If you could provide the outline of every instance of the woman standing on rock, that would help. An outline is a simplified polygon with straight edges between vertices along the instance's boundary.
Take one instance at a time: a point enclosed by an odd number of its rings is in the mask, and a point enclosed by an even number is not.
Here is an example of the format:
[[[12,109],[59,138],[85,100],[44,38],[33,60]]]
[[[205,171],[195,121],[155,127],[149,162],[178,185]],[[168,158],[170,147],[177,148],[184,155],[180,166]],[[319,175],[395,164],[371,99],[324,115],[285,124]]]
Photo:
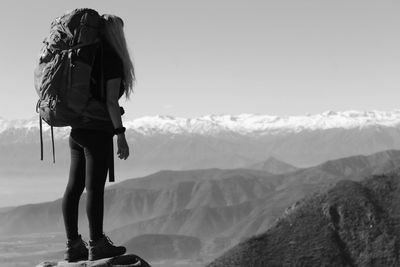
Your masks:
[[[72,127],[69,140],[69,144],[71,152],[71,160],[69,176],[69,180],[63,197],[62,206],[63,215],[67,238],[67,248],[65,252],[65,259],[70,262],[87,259],[94,260],[121,255],[127,251],[124,246],[114,246],[108,237],[103,234],[104,190],[109,164],[109,160],[113,153],[110,145],[113,135],[117,135],[118,155],[120,159],[127,159],[129,155],[129,148],[125,137],[118,100],[124,93],[128,98],[132,91],[135,80],[134,68],[129,55],[123,29],[123,19],[113,15],[102,15],[101,18],[103,26],[100,35],[102,49],[97,50],[92,73],[91,91],[94,98],[101,99],[101,81],[105,85],[107,110],[111,120],[106,121],[94,119],[97,116],[89,116],[80,124]],[[89,225],[90,240],[88,248],[78,232],[78,209],[80,197],[85,187],[87,192],[86,209]]]

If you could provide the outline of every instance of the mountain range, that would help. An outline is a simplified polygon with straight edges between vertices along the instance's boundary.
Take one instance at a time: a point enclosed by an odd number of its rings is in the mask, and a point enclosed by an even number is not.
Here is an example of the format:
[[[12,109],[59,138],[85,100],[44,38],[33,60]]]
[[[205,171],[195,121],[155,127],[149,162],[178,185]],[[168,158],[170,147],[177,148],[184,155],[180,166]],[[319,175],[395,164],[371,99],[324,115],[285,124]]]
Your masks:
[[[316,166],[275,174],[264,170],[240,169],[205,169],[178,171],[162,171],[140,178],[126,180],[105,188],[105,229],[116,242],[125,243],[139,236],[155,240],[150,234],[185,237],[182,242],[190,242],[195,248],[200,240],[201,252],[204,257],[215,256],[236,244],[254,235],[262,234],[270,228],[282,214],[296,208],[302,198],[328,189],[340,180],[347,179],[354,181],[360,181],[367,176],[389,172],[396,169],[400,164],[400,150],[387,150],[375,154],[354,156],[327,161]],[[61,212],[61,198],[54,201],[20,206],[0,212],[0,235],[14,235],[28,233],[62,232],[64,229]],[[83,234],[87,234],[87,221],[84,208],[86,195],[83,195],[80,208],[79,228]],[[164,238],[165,242],[178,242],[176,238]],[[194,249],[196,256],[198,250]]]
[[[377,125],[391,127],[398,126],[400,119],[400,109],[396,109],[391,111],[362,111],[352,110],[339,112],[331,111],[327,111],[320,114],[308,114],[304,116],[282,116],[251,114],[229,115],[210,115],[194,118],[186,118],[162,115],[141,117],[124,123],[127,129],[132,129],[144,135],[165,134],[200,134],[211,135],[226,131],[242,134],[265,135],[274,131],[279,134],[291,132],[299,132],[305,130],[320,130],[336,128],[363,128]],[[33,129],[38,127],[38,118],[34,117],[30,119],[8,120],[0,117],[0,133],[12,129]],[[57,137],[64,137],[63,133],[67,133],[66,128],[61,128]]]
[[[277,116],[252,114],[230,115],[210,115],[194,118],[184,118],[168,116],[145,117],[124,121],[127,131],[127,137],[132,152],[127,161],[116,160],[116,168],[117,180],[143,176],[161,170],[183,170],[213,168],[246,168],[272,157],[297,167],[315,166],[329,160],[356,155],[365,155],[389,149],[400,149],[400,109],[391,111],[346,111],[340,112],[328,111],[320,114],[300,116]],[[0,149],[8,153],[0,153],[0,178],[27,177],[39,178],[44,177],[64,177],[68,170],[69,155],[68,144],[69,128],[55,128],[56,148],[56,164],[52,164],[50,135],[48,127],[44,128],[45,161],[40,162],[38,118],[31,119],[21,120],[10,120],[0,119]]]

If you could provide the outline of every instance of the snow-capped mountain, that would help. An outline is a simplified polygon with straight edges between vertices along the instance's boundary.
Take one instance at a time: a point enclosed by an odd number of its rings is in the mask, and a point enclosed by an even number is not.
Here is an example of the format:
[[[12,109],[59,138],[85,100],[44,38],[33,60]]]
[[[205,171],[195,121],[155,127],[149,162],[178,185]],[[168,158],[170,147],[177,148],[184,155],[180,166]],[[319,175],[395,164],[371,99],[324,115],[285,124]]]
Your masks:
[[[124,125],[128,128],[126,135],[130,146],[131,156],[124,162],[115,157],[116,180],[119,181],[152,173],[161,170],[180,170],[214,168],[239,168],[251,166],[273,157],[296,167],[307,167],[319,164],[325,161],[356,155],[366,155],[385,150],[400,149],[400,109],[388,112],[380,111],[363,112],[359,111],[325,112],[321,114],[300,116],[278,116],[247,114],[235,115],[211,115],[195,118],[180,118],[165,116],[142,117],[131,121],[125,121]],[[25,120],[8,120],[0,119],[0,182],[10,190],[11,183],[15,183],[15,191],[25,194],[32,193],[28,188],[34,186],[38,188],[46,188],[50,182],[64,183],[68,175],[68,167],[70,154],[68,146],[69,127],[55,129],[56,144],[56,164],[52,164],[52,156],[49,127],[44,125],[44,161],[40,161],[39,128],[38,116]],[[7,196],[0,193],[0,202],[7,200]],[[56,191],[48,189],[43,195],[50,195]],[[21,180],[28,190],[21,191]],[[37,193],[31,197],[39,197]],[[40,182],[41,186],[36,185]]]
[[[400,109],[391,111],[348,111],[338,112],[328,111],[321,114],[298,116],[276,116],[251,114],[231,115],[210,115],[194,118],[183,118],[167,116],[144,117],[124,122],[127,129],[127,138],[132,150],[131,157],[126,161],[115,160],[117,170],[127,179],[139,174],[146,174],[159,170],[173,170],[211,168],[231,168],[244,167],[264,161],[270,157],[275,157],[295,166],[300,167],[312,166],[328,160],[360,154],[368,154],[390,149],[400,149]],[[13,174],[29,171],[34,174],[38,169],[41,173],[57,171],[63,174],[67,168],[69,154],[67,139],[69,135],[69,127],[55,129],[56,143],[56,166],[51,165],[51,148],[49,126],[44,126],[45,163],[40,163],[39,158],[40,149],[39,144],[38,118],[8,121],[0,118],[0,149],[8,153],[0,153],[0,178],[2,173]],[[48,164],[45,169],[42,164]]]
[[[124,122],[125,127],[138,133],[146,135],[159,134],[189,134],[214,135],[224,132],[231,132],[243,135],[252,134],[262,135],[290,133],[298,133],[307,130],[325,130],[338,128],[347,129],[360,129],[373,126],[396,127],[400,124],[400,108],[392,111],[357,111],[353,110],[340,112],[328,111],[319,114],[299,116],[280,116],[251,114],[229,115],[208,115],[195,118],[187,118],[167,116],[160,115],[156,116],[147,116]],[[11,129],[23,129],[30,130],[38,128],[38,117],[22,120],[7,120],[0,118],[0,134]],[[68,128],[57,129],[57,133],[68,132]],[[63,133],[58,137],[66,137]],[[49,129],[45,124],[44,129]]]

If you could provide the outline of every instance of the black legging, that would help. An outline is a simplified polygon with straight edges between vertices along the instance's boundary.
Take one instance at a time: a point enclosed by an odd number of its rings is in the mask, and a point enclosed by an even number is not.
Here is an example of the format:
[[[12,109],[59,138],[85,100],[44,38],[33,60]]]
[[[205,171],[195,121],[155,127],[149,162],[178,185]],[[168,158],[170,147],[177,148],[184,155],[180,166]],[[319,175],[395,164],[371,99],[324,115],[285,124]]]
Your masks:
[[[86,210],[89,223],[90,239],[95,240],[102,236],[103,232],[104,194],[105,183],[107,175],[109,159],[111,155],[112,151],[109,145],[112,140],[112,135],[106,132],[84,129],[72,129],[69,139],[69,144],[71,152],[71,162],[70,167],[69,180],[63,197],[62,208],[67,238],[73,240],[78,237],[78,210],[80,197],[85,187],[87,192]]]

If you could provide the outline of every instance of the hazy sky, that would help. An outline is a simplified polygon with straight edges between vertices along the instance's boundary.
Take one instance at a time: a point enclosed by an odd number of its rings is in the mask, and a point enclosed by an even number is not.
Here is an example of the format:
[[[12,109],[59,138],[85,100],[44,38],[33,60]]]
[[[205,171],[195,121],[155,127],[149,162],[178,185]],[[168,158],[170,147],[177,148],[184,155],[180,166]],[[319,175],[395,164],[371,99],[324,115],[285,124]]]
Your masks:
[[[326,110],[371,109],[388,110],[400,107],[400,2],[380,0],[371,1],[337,0],[332,1],[316,0],[237,1],[231,0],[193,1],[187,0],[133,1],[103,0],[88,1],[76,0],[61,1],[49,0],[31,1],[14,0],[0,2],[0,30],[1,36],[0,63],[1,87],[0,94],[0,117],[10,119],[31,117],[35,115],[36,93],[33,86],[33,68],[44,37],[48,34],[51,21],[65,11],[78,7],[91,7],[102,13],[111,13],[121,16],[125,22],[125,30],[134,60],[138,82],[130,102],[121,101],[127,111],[128,118],[159,114],[188,117],[210,114],[223,114],[256,113],[276,115],[303,115],[307,113],[319,113]]]

